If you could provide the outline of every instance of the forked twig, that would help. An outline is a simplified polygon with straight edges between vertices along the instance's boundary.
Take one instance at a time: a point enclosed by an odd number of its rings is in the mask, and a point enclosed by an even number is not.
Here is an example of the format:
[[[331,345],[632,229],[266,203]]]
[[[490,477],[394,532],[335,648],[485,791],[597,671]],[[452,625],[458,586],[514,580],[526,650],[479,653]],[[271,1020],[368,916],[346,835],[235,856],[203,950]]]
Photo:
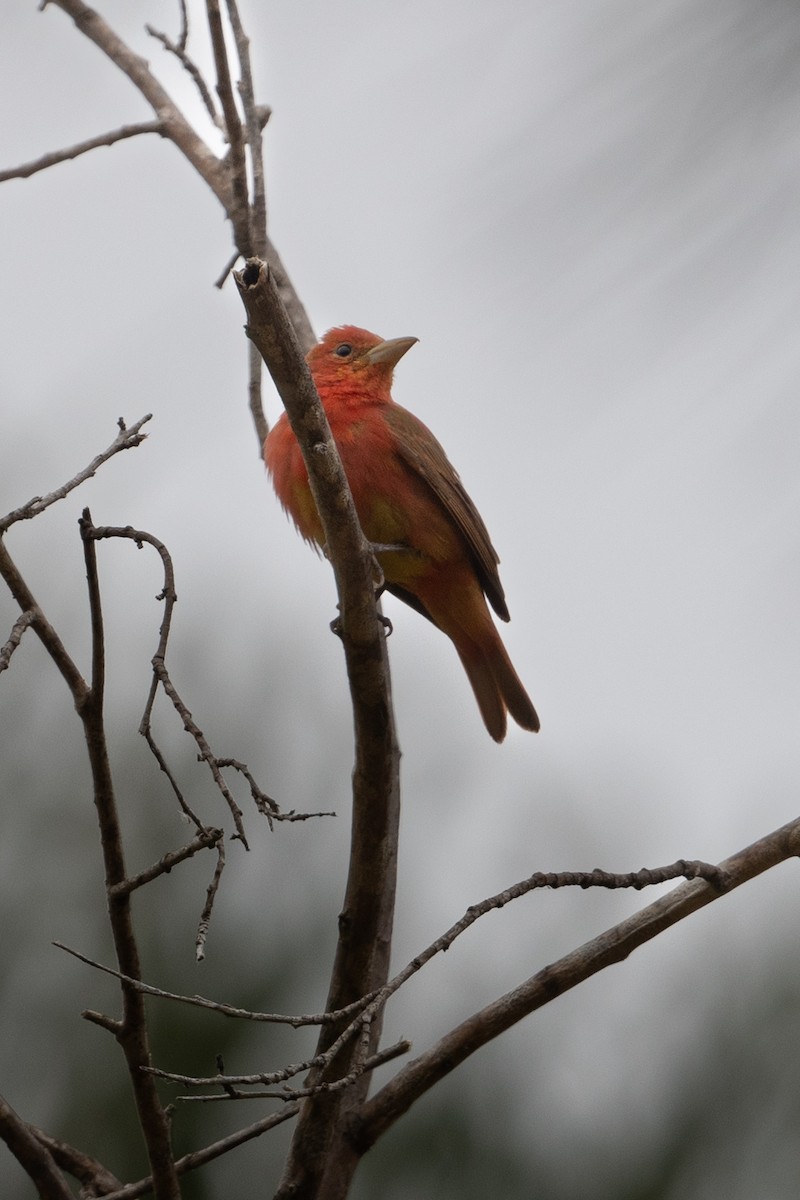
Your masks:
[[[276,1099],[286,1103],[322,1094],[340,1092],[352,1086],[357,1080],[381,1066],[409,1052],[412,1044],[406,1039],[402,1039],[392,1045],[372,1055],[356,1059],[353,1068],[345,1075],[329,1082],[321,1082],[296,1089],[285,1084],[279,1091],[266,1090],[241,1092],[229,1081],[235,1077],[223,1076],[198,1079],[176,1075],[153,1068],[152,1072],[158,1077],[185,1086],[221,1086],[225,1090],[221,1093],[176,1096],[176,1101],[186,1103],[202,1103],[260,1099]],[[292,1075],[299,1074],[313,1066],[323,1066],[327,1056],[319,1056],[321,1061],[313,1060],[290,1068]],[[280,1071],[273,1082],[278,1083],[284,1076]],[[369,1036],[369,1025],[365,1023],[365,1041]],[[270,1077],[265,1076],[265,1084]]]
[[[118,422],[119,433],[112,443],[71,479],[61,486],[43,497],[38,495],[0,519],[0,537],[14,524],[37,516],[53,504],[63,499],[72,491],[95,475],[99,467],[119,452],[139,446],[148,436],[140,432],[143,426],[152,419],[152,414],[147,414],[129,428],[121,417]]]
[[[179,850],[167,853],[155,864],[134,876],[128,878],[112,887],[109,893],[112,898],[119,895],[128,894],[161,876],[170,873],[176,865],[194,856],[198,851],[218,845],[224,836],[222,829],[210,828],[202,832],[191,842]]]
[[[223,129],[223,123],[215,105],[209,89],[198,67],[188,54],[186,48],[188,38],[186,25],[184,23],[178,42],[174,42],[164,33],[155,29],[152,25],[146,23],[145,28],[148,34],[162,44],[165,50],[175,56],[193,80],[208,115],[214,125],[219,129]],[[184,17],[186,12],[184,5]]]

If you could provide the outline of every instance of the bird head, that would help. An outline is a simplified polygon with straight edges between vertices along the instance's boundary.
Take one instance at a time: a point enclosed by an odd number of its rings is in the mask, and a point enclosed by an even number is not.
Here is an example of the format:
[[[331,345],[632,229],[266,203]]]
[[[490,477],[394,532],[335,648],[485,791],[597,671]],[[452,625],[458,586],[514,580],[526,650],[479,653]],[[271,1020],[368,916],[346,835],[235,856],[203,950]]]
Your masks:
[[[355,390],[361,393],[388,393],[391,385],[394,366],[418,339],[413,336],[384,340],[377,335],[354,326],[341,326],[329,330],[318,344],[306,356],[316,387]]]

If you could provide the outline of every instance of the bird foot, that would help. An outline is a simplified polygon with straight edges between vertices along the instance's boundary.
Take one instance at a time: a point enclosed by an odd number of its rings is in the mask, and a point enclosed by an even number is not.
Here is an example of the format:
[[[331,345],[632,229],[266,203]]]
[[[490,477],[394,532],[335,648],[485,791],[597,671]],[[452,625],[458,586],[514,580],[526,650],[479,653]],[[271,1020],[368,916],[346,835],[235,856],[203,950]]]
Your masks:
[[[379,611],[376,615],[382,627],[387,638],[393,633],[393,624],[391,620]],[[341,639],[343,636],[343,627],[340,613],[330,622],[329,627],[332,633]]]

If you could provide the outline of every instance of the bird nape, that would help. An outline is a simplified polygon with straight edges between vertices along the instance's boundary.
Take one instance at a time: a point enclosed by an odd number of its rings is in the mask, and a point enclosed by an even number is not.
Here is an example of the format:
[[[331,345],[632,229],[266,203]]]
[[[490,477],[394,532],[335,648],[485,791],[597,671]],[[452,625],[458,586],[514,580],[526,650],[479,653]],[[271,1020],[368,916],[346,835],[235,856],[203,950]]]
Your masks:
[[[355,326],[332,328],[308,354],[307,361],[336,442],[364,534],[375,547],[387,590],[420,612],[452,640],[471,684],[486,728],[494,740],[500,743],[506,735],[507,713],[525,730],[539,731],[539,717],[512,664],[489,611],[487,600],[501,620],[510,620],[497,568],[499,562],[485,525],[438,441],[419,419],[391,399],[393,367],[418,339],[409,337],[386,340]],[[304,538],[322,547],[325,539],[299,446],[284,412],[264,442],[264,458],[278,498]]]

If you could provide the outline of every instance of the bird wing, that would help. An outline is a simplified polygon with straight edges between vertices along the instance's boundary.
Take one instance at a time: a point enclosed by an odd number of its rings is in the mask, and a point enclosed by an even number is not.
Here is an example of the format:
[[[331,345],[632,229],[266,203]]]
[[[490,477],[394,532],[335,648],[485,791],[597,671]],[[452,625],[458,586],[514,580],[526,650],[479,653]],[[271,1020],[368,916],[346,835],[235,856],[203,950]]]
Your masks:
[[[395,436],[397,453],[407,466],[429,487],[435,498],[448,514],[461,534],[481,585],[494,610],[501,619],[508,621],[509,615],[502,586],[497,569],[499,558],[491,542],[486,526],[439,442],[423,423],[400,405],[391,403],[384,411],[387,424]]]

